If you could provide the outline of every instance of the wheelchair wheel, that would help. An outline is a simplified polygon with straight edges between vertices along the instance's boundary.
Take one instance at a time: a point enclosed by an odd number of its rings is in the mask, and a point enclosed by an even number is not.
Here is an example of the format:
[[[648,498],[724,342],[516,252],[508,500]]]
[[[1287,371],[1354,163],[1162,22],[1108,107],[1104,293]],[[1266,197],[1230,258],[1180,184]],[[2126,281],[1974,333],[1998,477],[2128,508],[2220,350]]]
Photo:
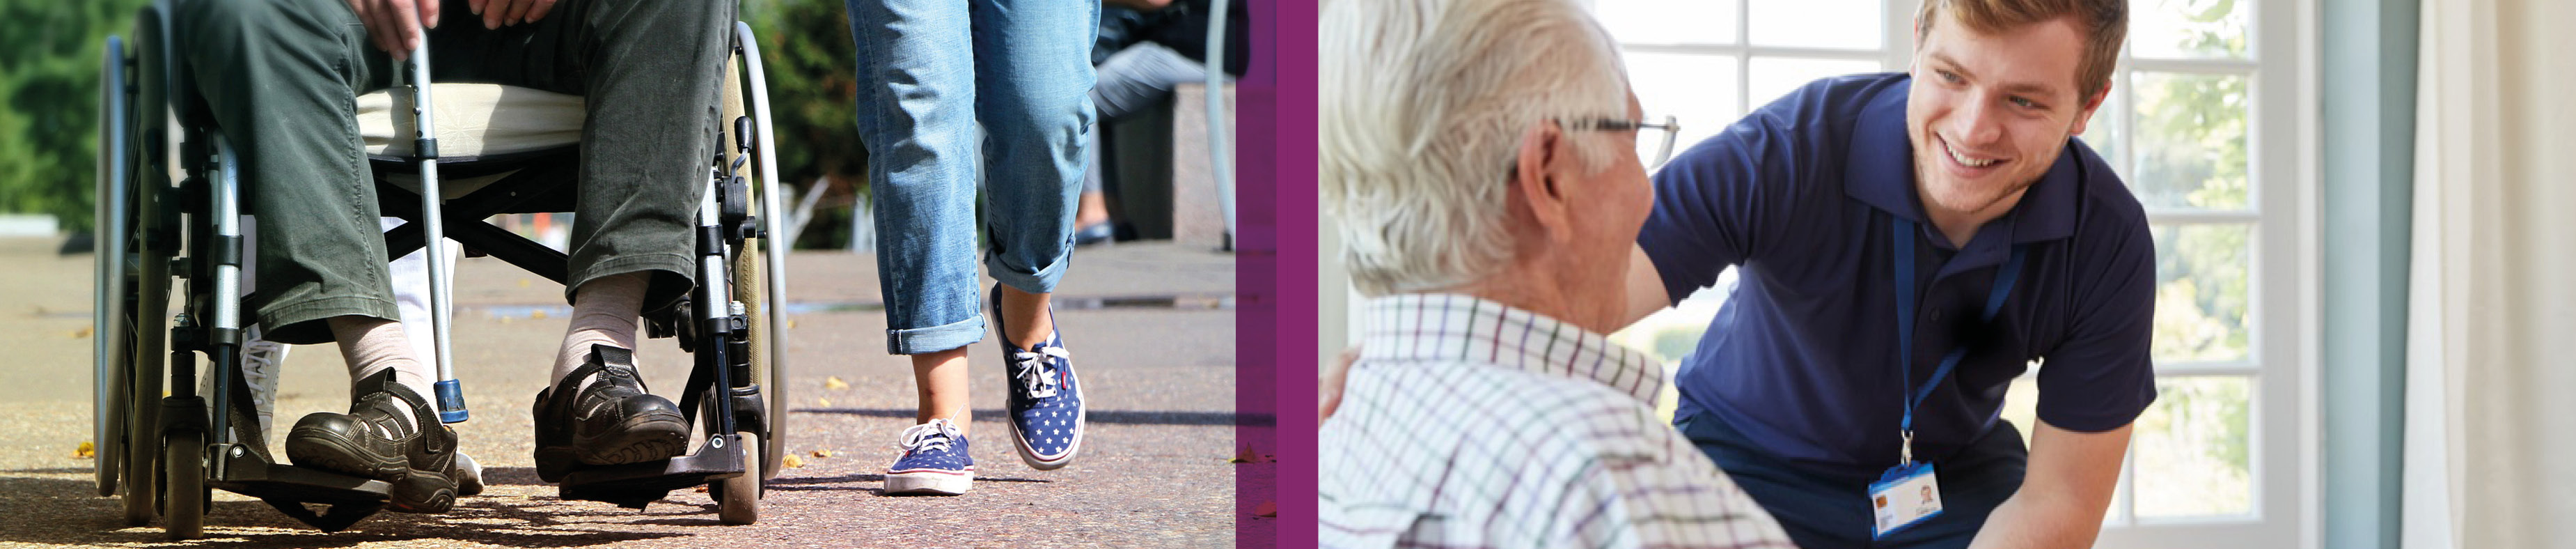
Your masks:
[[[758,433],[738,432],[745,458],[745,471],[741,476],[715,481],[715,487],[710,492],[711,497],[717,501],[720,523],[731,525],[748,525],[758,521],[759,503],[764,491],[759,451],[765,446]]]
[[[728,78],[726,86],[738,99],[726,103],[748,112],[728,113],[752,117],[757,174],[744,174],[757,183],[755,202],[762,230],[756,246],[746,243],[746,252],[738,255],[737,273],[754,273],[738,284],[747,307],[755,378],[765,389],[767,439],[761,457],[763,480],[773,478],[782,470],[784,453],[779,443],[790,421],[786,382],[788,366],[785,341],[785,261],[792,236],[785,229],[786,210],[782,206],[776,156],[763,61],[755,35],[747,23],[737,22],[734,29],[743,78]]]
[[[93,379],[94,455],[98,496],[107,497],[116,495],[126,414],[123,409],[126,381],[122,376],[122,353],[130,350],[121,313],[128,303],[129,287],[124,270],[126,228],[126,155],[132,140],[127,139],[125,120],[128,107],[124,86],[124,45],[121,37],[111,36],[106,39],[102,74],[97,177],[94,183],[94,248]]]
[[[167,440],[165,463],[167,468],[166,479],[168,490],[163,499],[167,502],[165,532],[167,538],[173,540],[199,539],[204,536],[205,515],[211,494],[206,483],[205,468],[205,435],[200,432],[186,432],[171,435]]]
[[[122,463],[121,475],[126,524],[143,526],[159,515],[163,452],[159,413],[162,396],[170,278],[168,269],[175,242],[155,234],[176,226],[176,216],[162,202],[169,188],[170,89],[176,78],[170,28],[162,3],[144,8],[138,15],[131,44],[131,93],[124,124],[131,150],[121,151],[127,169],[118,187],[126,195],[116,202],[127,215],[105,240],[113,239],[125,252],[118,258],[128,263],[113,276],[123,276],[132,289],[119,295],[133,301],[114,310],[125,317],[111,322],[123,327],[111,335],[123,353],[109,368],[122,378],[122,401],[114,408],[125,416],[120,448],[115,450]]]

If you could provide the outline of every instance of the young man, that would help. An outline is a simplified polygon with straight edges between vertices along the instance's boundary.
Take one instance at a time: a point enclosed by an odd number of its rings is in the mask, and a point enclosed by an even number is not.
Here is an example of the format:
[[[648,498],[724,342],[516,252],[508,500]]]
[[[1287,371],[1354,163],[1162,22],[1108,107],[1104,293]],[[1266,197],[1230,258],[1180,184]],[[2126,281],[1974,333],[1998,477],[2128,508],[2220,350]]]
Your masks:
[[[1918,14],[1911,72],[1828,78],[1791,93],[1674,159],[1657,174],[1655,208],[1638,237],[1629,321],[1677,301],[1736,266],[1740,283],[1676,378],[1681,400],[1674,423],[1807,547],[2082,547],[2096,538],[2136,416],[2155,398],[2149,351],[2155,256],[2142,207],[2094,151],[2074,140],[2108,92],[2110,71],[2125,35],[2125,0],[1927,0]],[[2016,427],[1997,418],[2007,385],[2033,360],[2043,360],[2035,437],[2026,451]]]
[[[1323,205],[1340,219],[1352,277],[1371,298],[1361,356],[1349,372],[1347,397],[1320,433],[1319,540],[1326,547],[1788,547],[1778,526],[1654,412],[1653,402],[1666,377],[1653,357],[1612,344],[1602,335],[1619,323],[1628,246],[1648,212],[1651,191],[1634,148],[1642,123],[1615,49],[1599,26],[1570,0],[1365,0],[1327,4],[1320,39],[1320,162]]]

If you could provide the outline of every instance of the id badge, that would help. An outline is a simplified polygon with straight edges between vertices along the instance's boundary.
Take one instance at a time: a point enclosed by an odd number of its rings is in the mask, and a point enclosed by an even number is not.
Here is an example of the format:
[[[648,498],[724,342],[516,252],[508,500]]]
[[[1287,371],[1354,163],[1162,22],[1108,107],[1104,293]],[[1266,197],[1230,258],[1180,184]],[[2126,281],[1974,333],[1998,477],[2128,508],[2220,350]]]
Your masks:
[[[1873,539],[1881,539],[1890,534],[1939,515],[1943,509],[1933,465],[1929,463],[1911,463],[1891,468],[1885,472],[1880,480],[1870,485],[1870,497],[1874,518]]]

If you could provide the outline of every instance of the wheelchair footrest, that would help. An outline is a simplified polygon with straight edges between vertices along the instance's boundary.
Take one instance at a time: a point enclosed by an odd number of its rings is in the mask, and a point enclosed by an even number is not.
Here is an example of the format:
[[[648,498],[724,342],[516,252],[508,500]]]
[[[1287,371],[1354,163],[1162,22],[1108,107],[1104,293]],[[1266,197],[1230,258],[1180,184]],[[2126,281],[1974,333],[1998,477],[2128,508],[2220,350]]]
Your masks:
[[[566,500],[600,501],[640,510],[651,502],[662,499],[671,491],[706,484],[711,481],[739,477],[744,471],[744,459],[738,434],[726,434],[712,439],[696,453],[664,460],[618,465],[580,465],[565,474],[559,488],[559,498]]]
[[[265,462],[253,451],[228,451],[240,446],[216,445],[215,449],[226,449],[226,455],[208,484],[215,488],[262,499],[283,513],[326,532],[339,531],[378,512],[388,504],[392,485],[384,481],[319,470]],[[316,514],[303,504],[330,505],[328,512]]]

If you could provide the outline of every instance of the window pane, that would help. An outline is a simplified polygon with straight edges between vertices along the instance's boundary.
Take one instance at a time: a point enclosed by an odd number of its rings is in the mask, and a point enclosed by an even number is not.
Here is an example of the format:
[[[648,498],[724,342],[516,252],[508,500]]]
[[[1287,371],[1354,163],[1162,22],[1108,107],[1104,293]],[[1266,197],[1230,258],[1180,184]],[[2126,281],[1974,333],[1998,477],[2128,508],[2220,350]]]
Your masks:
[[[2193,517],[2249,514],[2252,506],[2250,403],[2254,382],[2244,376],[2171,378],[2158,381],[2158,400],[2137,419],[2133,432],[2134,496],[2135,514],[2140,517]]]
[[[1738,105],[1737,58],[1729,55],[1709,55],[1629,52],[1625,56],[1633,88],[1648,119],[1659,119],[1668,115],[1676,117],[1681,127],[1675,146],[1676,155],[1733,123],[1742,115]],[[1650,139],[1639,139],[1639,157],[1649,162],[1660,143]]]
[[[1881,64],[1875,61],[1772,57],[1754,57],[1748,69],[1748,84],[1752,107],[1759,108],[1796,89],[1818,79],[1833,76],[1881,71]]]
[[[2252,262],[2250,241],[2253,225],[2205,225],[2157,226],[2150,228],[2158,253],[2155,314],[2151,347],[2153,359],[2160,363],[2198,361],[2235,361],[2247,359],[2249,346],[2250,272]]]
[[[1737,44],[1738,0],[1599,0],[1595,7],[1596,15],[1617,42],[1630,44]]]
[[[1882,0],[1753,0],[1749,10],[1751,38],[1756,45],[1850,49],[1879,49],[1882,44]]]
[[[2242,210],[2250,207],[2247,153],[2247,80],[2238,76],[2138,72],[2132,77],[2137,103],[2136,168],[2128,181],[2142,202],[2151,208],[2185,208],[2219,210]]]
[[[2248,53],[2249,3],[2241,0],[2133,0],[2133,21],[2130,45],[2133,56],[2157,58],[2246,58]]]

